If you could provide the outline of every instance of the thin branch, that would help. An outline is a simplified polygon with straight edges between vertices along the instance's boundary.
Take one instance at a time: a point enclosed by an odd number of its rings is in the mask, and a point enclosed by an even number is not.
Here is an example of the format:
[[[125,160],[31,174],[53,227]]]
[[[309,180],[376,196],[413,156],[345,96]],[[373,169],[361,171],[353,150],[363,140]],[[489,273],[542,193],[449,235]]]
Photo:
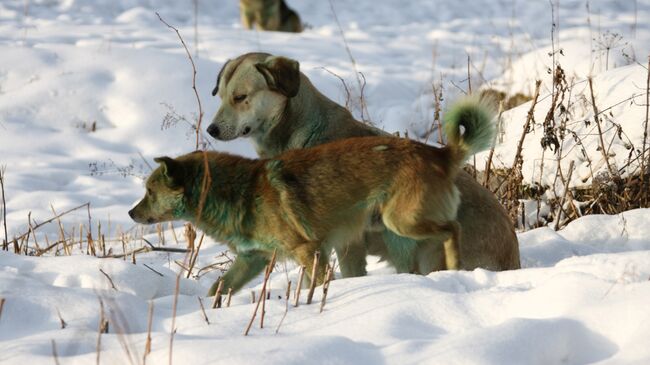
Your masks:
[[[203,116],[203,112],[201,102],[196,86],[196,77],[197,73],[196,66],[189,50],[178,29],[172,26],[163,19],[157,11],[156,14],[161,22],[171,29],[175,31],[179,39],[180,40],[188,58],[189,58],[192,68],[193,75],[192,78],[192,87],[197,101],[199,112],[196,128],[196,148],[198,151],[200,145],[199,141],[201,128],[201,124]]]
[[[260,299],[257,301],[255,309],[251,318],[244,332],[244,336],[247,336],[255,319],[257,313],[259,309],[260,304],[262,301],[262,296],[266,297],[266,289],[269,278],[275,264],[276,256],[276,252],[275,250],[269,264],[266,269],[264,281],[262,286],[261,295]]]
[[[35,230],[60,218],[65,215],[82,208],[84,207],[88,207],[89,209],[90,203],[88,202],[81,205],[75,207],[63,212],[56,215],[47,220],[37,224],[31,228],[31,229],[15,238],[17,240],[23,239],[25,237],[29,234],[30,234],[30,231],[35,231]]]
[[[615,177],[614,171],[609,161],[608,155],[603,138],[603,134],[600,123],[600,119],[598,116],[598,112],[595,100],[593,89],[593,82],[591,77],[589,77],[588,80],[591,98],[592,106],[594,113],[594,120],[596,124],[598,131],[600,146],[601,151],[611,177]]]
[[[109,275],[100,268],[99,270],[109,281],[113,289],[117,291],[118,290],[114,284],[113,280],[111,279]]]
[[[6,251],[8,250],[8,242],[9,244],[8,237],[6,217],[7,213],[6,212],[6,202],[5,195],[4,182],[6,167],[2,166],[0,169],[0,186],[2,198],[3,218],[4,236],[3,247],[2,249]]]

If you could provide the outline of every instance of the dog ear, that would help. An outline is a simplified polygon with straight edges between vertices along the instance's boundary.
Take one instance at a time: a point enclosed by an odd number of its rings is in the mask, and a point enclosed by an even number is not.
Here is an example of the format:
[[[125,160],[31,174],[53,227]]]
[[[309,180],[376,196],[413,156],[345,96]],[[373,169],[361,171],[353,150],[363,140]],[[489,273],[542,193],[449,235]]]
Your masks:
[[[219,88],[220,81],[226,67],[231,60],[229,58],[224,64],[218,74],[216,84],[213,90],[212,91],[212,96],[216,96],[218,92]]]
[[[169,186],[178,186],[182,184],[184,174],[184,170],[183,165],[179,162],[167,156],[160,157],[154,158],[155,162],[159,163],[162,170],[163,175],[166,179]]]
[[[298,94],[300,83],[300,76],[299,63],[296,61],[285,57],[277,56],[269,56],[265,61],[255,64],[256,69],[263,75],[270,89],[279,92],[288,97],[293,97]]]

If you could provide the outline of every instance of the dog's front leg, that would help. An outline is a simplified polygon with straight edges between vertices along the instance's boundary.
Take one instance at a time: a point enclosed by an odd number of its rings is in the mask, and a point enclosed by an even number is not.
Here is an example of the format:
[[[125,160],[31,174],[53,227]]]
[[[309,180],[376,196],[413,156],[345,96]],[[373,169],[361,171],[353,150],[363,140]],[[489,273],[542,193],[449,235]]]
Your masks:
[[[239,253],[235,259],[231,267],[221,279],[224,283],[222,288],[227,291],[229,287],[235,292],[242,288],[247,283],[260,273],[269,262],[271,260],[266,253],[258,251],[249,251],[247,252]],[[214,296],[218,287],[219,281],[215,281],[208,292],[208,296]]]
[[[311,280],[311,274],[314,263],[315,252],[319,251],[319,258],[316,273],[316,284],[321,285],[324,281],[325,273],[325,269],[329,261],[329,254],[332,250],[323,248],[319,242],[307,242],[296,246],[292,251],[294,257],[301,265],[305,266],[305,270],[304,274],[307,279],[304,283],[309,283]]]

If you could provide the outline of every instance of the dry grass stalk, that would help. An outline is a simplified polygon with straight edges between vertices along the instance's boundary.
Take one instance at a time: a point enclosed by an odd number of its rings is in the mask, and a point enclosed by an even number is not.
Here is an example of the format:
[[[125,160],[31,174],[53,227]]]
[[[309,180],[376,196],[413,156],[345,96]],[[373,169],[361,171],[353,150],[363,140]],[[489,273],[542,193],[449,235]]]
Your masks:
[[[161,223],[157,223],[156,226],[157,235],[159,240],[160,245],[164,246],[165,244],[165,237],[164,233],[162,229],[162,225]]]
[[[62,217],[70,213],[80,209],[86,206],[89,210],[90,204],[89,202],[83,204],[70,209],[54,216],[40,223],[33,226],[31,230],[34,231],[43,226],[61,218]],[[19,240],[23,239],[30,233],[29,229],[28,231],[24,233],[17,236],[14,240]]]
[[[175,326],[179,292],[180,292],[180,282],[182,271],[178,271],[180,272],[176,276],[176,280],[174,293],[174,297],[172,309],[172,320],[170,333],[169,350],[168,365],[172,365],[173,353],[173,343],[176,330]]]
[[[202,232],[199,242],[195,251],[193,255],[191,256],[189,268],[187,274],[186,278],[190,278],[193,268],[198,258],[199,253],[204,239],[205,234],[203,233]]]
[[[96,364],[98,365],[100,364],[101,344],[101,338],[103,333],[108,333],[108,323],[105,316],[103,299],[99,298],[100,310],[100,316],[98,326],[98,335],[96,345]]]
[[[534,95],[521,136],[518,142],[516,152],[509,176],[505,195],[506,203],[506,208],[514,224],[517,226],[519,202],[519,194],[518,190],[523,180],[523,176],[521,171],[523,164],[522,150],[524,141],[526,136],[530,131],[530,127],[534,122],[534,111],[539,95],[541,83],[541,80],[537,80]]]
[[[5,179],[5,175],[6,167],[3,165],[0,169],[0,188],[2,200],[2,206],[4,234],[3,249],[4,251],[8,251],[8,234],[6,218],[6,203],[4,183]]]
[[[264,291],[260,293],[261,308],[260,325],[260,329],[263,329],[264,327],[264,320],[266,311],[265,309],[265,305],[268,295],[264,295],[267,294],[268,294],[266,288]]]
[[[265,281],[263,290],[260,293],[260,299],[262,307],[261,311],[260,324],[260,328],[264,328],[264,320],[266,311],[265,306],[266,300],[270,299],[270,281],[269,283],[270,274],[275,266],[276,256],[274,251],[274,255],[268,267],[267,265],[267,272],[265,276]]]
[[[59,359],[58,358],[58,354],[55,341],[54,339],[51,340],[52,354],[53,358],[55,363],[55,365],[60,365]]]
[[[56,309],[57,313],[60,323],[61,329],[65,329],[67,327],[67,323],[65,321],[62,317],[60,312],[58,308]]]
[[[262,297],[265,295],[266,287],[271,273],[275,265],[276,257],[276,251],[274,251],[273,255],[266,269],[261,293]],[[259,309],[260,303],[262,300],[261,298],[257,302],[255,309],[251,318],[244,332],[244,336],[247,336],[254,321],[257,313]],[[254,291],[253,294],[254,297]]]
[[[209,320],[204,308],[201,297],[197,297],[200,307],[201,311],[204,318],[204,319],[208,325],[210,324]]]
[[[201,128],[201,124],[203,116],[203,112],[201,102],[196,85],[196,77],[197,73],[195,64],[193,59],[187,46],[178,29],[174,27],[169,24],[162,18],[157,11],[156,14],[161,22],[171,29],[175,31],[182,45],[191,64],[193,74],[192,77],[192,88],[194,92],[197,102],[199,112],[196,127],[196,148],[198,151],[200,144]]]
[[[5,298],[0,298],[0,318],[1,318],[4,305],[4,304],[6,300]]]
[[[339,79],[343,86],[346,95],[345,102],[345,108],[351,111],[351,104],[352,98],[350,90],[347,85],[347,84],[343,78],[334,72],[324,67],[320,68],[327,72]]]
[[[323,285],[323,294],[320,307],[319,313],[323,313],[322,312],[326,303],[327,296],[330,283],[333,277],[333,267],[328,267],[325,280],[325,281]]]
[[[599,113],[596,105],[595,98],[593,90],[593,82],[591,77],[589,77],[588,80],[591,98],[591,101],[594,114],[594,120],[596,124],[598,131],[600,147],[601,152],[611,177],[613,177],[617,175],[610,164],[607,151],[605,147],[605,143],[604,142],[602,128],[601,130],[600,118],[598,117]]]
[[[251,291],[251,302],[253,305],[256,301],[255,291],[254,293],[254,291]]]
[[[285,294],[285,310],[281,319],[276,329],[275,333],[278,334],[281,326],[283,322],[287,315],[289,306],[289,300],[291,292],[291,286],[292,282],[288,280],[287,284],[287,288]]]
[[[109,281],[111,285],[112,289],[116,290],[116,291],[118,290],[114,284],[113,280],[111,279],[109,275],[100,268],[99,270]]]
[[[309,290],[307,298],[306,304],[311,304],[316,285],[317,281],[317,276],[318,266],[320,257],[320,253],[321,252],[317,251],[314,253],[314,257],[313,264],[311,274],[311,281]]]
[[[294,307],[298,307],[299,303],[301,289],[304,276],[305,269],[305,265],[301,265],[301,266],[298,273],[298,280],[294,296]]]
[[[148,265],[147,264],[143,264],[143,266],[144,266],[158,275],[162,277],[163,277],[165,276],[161,273],[157,271]]]
[[[170,221],[168,224],[169,230],[171,231],[172,235],[173,238],[177,246],[178,244],[179,246],[179,242],[176,234],[175,229],[173,225],[173,222]]]
[[[60,217],[56,219],[57,221],[58,226],[59,230],[59,241],[63,243],[64,248],[64,252],[66,248],[65,241],[66,243],[66,238],[64,229],[61,221]],[[51,209],[54,215],[57,216],[57,214],[53,206],[53,205],[50,204]],[[26,238],[29,234],[29,230],[28,232]],[[69,255],[70,254],[66,252],[66,254],[68,254]]]
[[[224,281],[220,279],[219,278],[219,283],[217,287],[217,291],[216,291],[212,305],[212,309],[221,307],[221,299]]]
[[[483,187],[489,187],[489,181],[491,173],[492,162],[495,150],[497,136],[500,132],[498,130],[494,137],[489,153],[486,163],[485,170],[485,177],[483,183]],[[502,116],[504,109],[504,104],[503,100],[499,102],[497,122],[497,126],[502,126]]]
[[[97,256],[96,253],[94,241],[92,237],[92,235],[89,230],[87,237],[87,254],[92,254],[93,256]]]
[[[559,230],[562,217],[563,209],[566,200],[570,193],[570,188],[569,186],[574,168],[574,162],[572,159],[570,162],[568,175],[564,186],[564,193],[559,204],[558,209],[556,216],[556,222],[553,230]]]
[[[646,183],[645,177],[648,164],[650,164],[650,151],[648,152],[648,156],[647,161],[645,156],[648,136],[648,131],[650,111],[650,55],[648,58],[647,79],[646,82],[646,95],[644,128],[643,141],[641,153],[641,184],[644,188]],[[645,202],[644,206],[647,207],[649,202],[648,198],[647,188],[646,190],[645,198]]]
[[[232,288],[228,288],[227,298],[226,305],[228,307],[230,307],[232,295],[233,291]]]
[[[186,223],[185,226],[184,233],[187,243],[188,250],[188,254],[191,258],[193,255],[194,250],[196,235],[197,237],[196,231],[193,227],[191,223]]]
[[[34,239],[35,249],[36,247],[36,252],[40,251],[40,246],[38,243],[37,237],[35,231],[34,233],[31,217],[31,212],[29,212],[28,217],[28,223],[29,231]],[[81,251],[82,240],[80,236],[80,249]]]
[[[356,61],[353,56],[350,48],[339,20],[333,4],[332,0],[328,0],[334,19],[336,23],[346,51],[347,55],[348,55],[354,71],[359,89],[360,94],[359,97],[359,107],[361,115],[360,117],[363,123],[369,123],[370,119],[371,119],[367,108],[367,105],[364,94],[365,83],[365,78],[362,73],[359,72]]]
[[[471,75],[470,67],[471,63],[471,59],[469,54],[467,54],[467,76],[468,88],[468,92],[466,92],[470,95],[472,94]]]
[[[143,365],[147,364],[146,363],[146,359],[148,355],[151,351],[151,342],[152,344],[151,332],[153,319],[154,303],[152,300],[149,302],[148,317],[147,336],[146,340],[144,353],[143,356]]]

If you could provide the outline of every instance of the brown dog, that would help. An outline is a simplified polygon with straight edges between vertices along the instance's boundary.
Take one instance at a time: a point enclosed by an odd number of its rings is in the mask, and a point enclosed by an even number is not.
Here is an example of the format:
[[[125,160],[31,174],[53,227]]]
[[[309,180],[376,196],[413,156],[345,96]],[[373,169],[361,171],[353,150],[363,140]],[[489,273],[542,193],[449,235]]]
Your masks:
[[[226,241],[238,253],[235,262],[223,278],[225,288],[239,289],[249,280],[259,273],[274,252],[311,268],[314,253],[319,251],[324,258],[335,242],[358,243],[369,217],[379,213],[383,223],[392,234],[417,240],[436,239],[440,242],[447,240],[445,261],[449,268],[458,269],[460,228],[455,219],[460,199],[454,180],[467,156],[488,147],[494,133],[490,115],[477,104],[465,103],[458,106],[445,127],[450,143],[442,149],[406,139],[389,137],[367,137],[346,139],[306,149],[290,150],[271,159],[253,160],[218,152],[202,153],[196,152],[174,159],[168,157],[156,158],[160,165],[147,180],[145,197],[128,213],[136,222],[149,224],[179,219],[190,221],[216,240]],[[206,190],[202,191],[203,176],[210,176],[211,183]],[[328,260],[321,260],[318,279],[321,283],[324,266]],[[461,125],[465,128],[462,137],[459,131]]]
[[[384,132],[355,120],[347,110],[321,94],[301,71],[297,61],[263,53],[248,53],[227,62],[220,71],[213,94],[218,94],[223,102],[208,128],[208,133],[219,140],[230,140],[240,137],[250,137],[261,157],[272,157],[291,149],[310,147],[329,142],[352,137],[386,135]],[[467,172],[461,171],[455,176],[455,183],[461,194],[461,200],[457,219],[463,231],[460,248],[462,260],[461,268],[470,270],[478,267],[494,270],[516,269],[520,267],[518,242],[512,225],[505,211],[492,194],[480,185]],[[365,239],[366,245],[350,245],[336,248],[343,276],[365,275],[365,252],[382,255],[401,272],[416,272],[424,273],[447,268],[440,240],[428,240],[417,244],[411,240],[405,240],[397,236],[380,233],[375,228],[366,232]]]

